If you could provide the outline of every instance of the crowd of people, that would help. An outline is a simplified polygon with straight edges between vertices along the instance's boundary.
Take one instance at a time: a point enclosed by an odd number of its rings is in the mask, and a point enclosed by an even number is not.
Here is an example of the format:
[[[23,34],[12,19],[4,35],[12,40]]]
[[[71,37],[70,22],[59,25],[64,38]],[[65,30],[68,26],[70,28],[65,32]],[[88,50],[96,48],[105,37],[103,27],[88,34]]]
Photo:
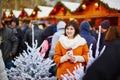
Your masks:
[[[25,50],[27,49],[25,42],[27,42],[31,48],[32,46],[33,48],[32,37],[32,26],[34,29],[34,43],[36,39],[38,43],[38,48],[44,41],[44,49],[40,49],[40,54],[41,52],[45,53],[44,59],[45,58],[49,58],[53,60],[56,65],[49,70],[53,74],[50,76],[55,76],[60,80],[62,80],[61,75],[68,73],[65,69],[69,69],[71,73],[72,72],[73,72],[75,66],[81,63],[82,63],[83,66],[86,66],[88,61],[89,50],[90,44],[93,44],[92,51],[93,49],[93,57],[95,57],[96,43],[97,43],[98,35],[98,30],[96,29],[92,29],[90,22],[89,22],[85,20],[80,23],[76,20],[65,21],[60,19],[60,20],[52,19],[49,21],[45,21],[44,24],[39,23],[39,25],[37,21],[32,21],[26,22],[21,25],[19,22],[20,22],[18,18],[13,18],[9,23],[11,24],[7,25],[5,21],[1,19],[0,20],[0,48],[2,53],[0,59],[4,60],[3,61],[0,65],[0,66],[3,65],[3,70],[1,71],[5,71],[5,67],[6,68],[10,69],[11,67],[15,67],[15,66],[12,62],[13,59]],[[98,25],[102,27],[101,28],[100,46],[99,51],[105,44],[106,48],[103,53],[87,70],[85,69],[86,74],[83,78],[83,80],[119,80],[120,78],[120,74],[119,70],[120,70],[119,58],[119,54],[120,52],[118,47],[120,46],[120,29],[116,26],[111,26],[109,20],[104,20]],[[1,76],[3,72],[0,72],[0,78]],[[49,42],[46,43],[45,40]],[[7,75],[6,73],[4,76]],[[3,79],[6,80],[8,79]]]

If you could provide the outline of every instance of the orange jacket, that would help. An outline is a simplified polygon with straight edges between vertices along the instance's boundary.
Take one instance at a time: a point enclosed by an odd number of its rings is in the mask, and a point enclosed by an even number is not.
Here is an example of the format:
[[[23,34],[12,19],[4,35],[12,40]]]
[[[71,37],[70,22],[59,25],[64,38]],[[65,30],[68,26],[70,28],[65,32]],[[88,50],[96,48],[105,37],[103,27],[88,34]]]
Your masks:
[[[56,45],[54,57],[54,60],[57,66],[57,72],[56,76],[58,79],[62,79],[60,78],[62,74],[64,74],[68,73],[66,69],[70,69],[68,70],[72,73],[74,69],[75,66],[76,68],[77,64],[78,66],[80,62],[74,63],[69,62],[71,61],[67,61],[63,63],[60,63],[60,60],[62,56],[66,54],[67,50],[63,47],[59,41],[58,42]],[[86,62],[82,63],[82,64],[86,65],[88,61],[88,54],[89,50],[87,44],[86,42],[86,44],[78,46],[77,48],[73,49],[73,55],[78,56],[83,56]]]

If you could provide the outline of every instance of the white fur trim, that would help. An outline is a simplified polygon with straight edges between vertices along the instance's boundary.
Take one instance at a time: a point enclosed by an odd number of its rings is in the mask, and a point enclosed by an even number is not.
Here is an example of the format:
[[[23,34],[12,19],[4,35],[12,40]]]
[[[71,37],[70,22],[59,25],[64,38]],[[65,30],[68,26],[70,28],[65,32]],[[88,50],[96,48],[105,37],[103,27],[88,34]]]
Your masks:
[[[73,39],[68,39],[68,37],[63,35],[61,35],[61,38],[60,36],[59,40],[62,46],[66,49],[70,48],[74,49],[78,47],[79,46],[86,44],[86,40],[79,35],[78,35]]]

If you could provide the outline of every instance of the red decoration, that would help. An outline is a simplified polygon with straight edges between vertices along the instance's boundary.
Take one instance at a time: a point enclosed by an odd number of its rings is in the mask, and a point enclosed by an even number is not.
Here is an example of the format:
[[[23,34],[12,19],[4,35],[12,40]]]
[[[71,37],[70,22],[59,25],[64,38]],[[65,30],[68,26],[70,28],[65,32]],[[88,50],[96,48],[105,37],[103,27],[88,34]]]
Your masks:
[[[64,12],[65,9],[62,7],[61,10],[62,11]]]
[[[82,0],[82,3],[84,3],[84,0]]]
[[[19,17],[23,17],[23,12],[21,12],[21,15],[20,13]]]
[[[6,15],[4,11],[2,17],[3,19],[6,18]]]
[[[26,12],[24,11],[22,11],[20,15],[19,16],[19,17],[23,17],[27,16]]]
[[[107,9],[106,12],[107,14],[111,14],[110,13]]]
[[[97,10],[99,10],[99,7],[96,7],[98,8],[94,8]]]
[[[118,13],[118,10],[115,10],[112,12],[117,13]]]
[[[53,11],[54,11],[55,14],[57,11],[57,9],[55,7]]]
[[[24,17],[27,16],[26,12],[24,12]]]

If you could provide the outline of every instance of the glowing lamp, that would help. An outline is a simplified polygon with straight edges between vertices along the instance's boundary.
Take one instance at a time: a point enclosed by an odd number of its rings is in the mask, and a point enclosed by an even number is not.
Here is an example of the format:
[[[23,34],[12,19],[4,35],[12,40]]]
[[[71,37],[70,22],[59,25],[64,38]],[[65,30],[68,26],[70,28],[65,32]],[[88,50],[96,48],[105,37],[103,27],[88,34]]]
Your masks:
[[[86,9],[86,5],[84,3],[82,6],[82,9]]]
[[[36,13],[34,10],[32,14],[35,15]]]
[[[99,6],[99,4],[97,2],[94,4],[95,8],[98,8]]]

